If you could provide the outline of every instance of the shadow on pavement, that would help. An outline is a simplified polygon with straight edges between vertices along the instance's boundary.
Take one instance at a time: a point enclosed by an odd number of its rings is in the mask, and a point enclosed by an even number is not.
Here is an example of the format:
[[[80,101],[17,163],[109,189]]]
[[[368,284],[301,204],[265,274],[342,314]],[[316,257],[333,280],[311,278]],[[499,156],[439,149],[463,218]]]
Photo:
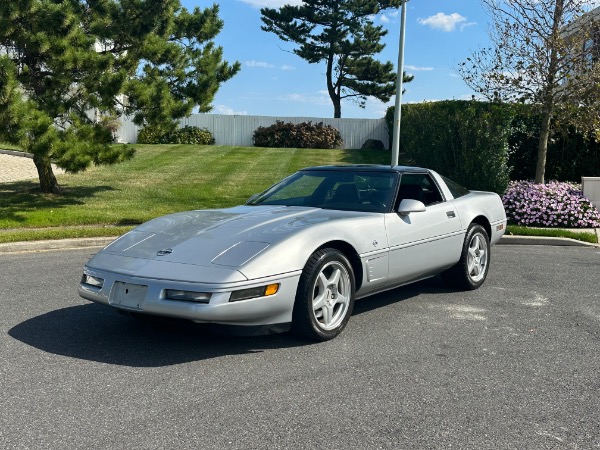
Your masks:
[[[46,352],[84,360],[135,367],[160,367],[230,355],[238,355],[256,353],[272,349],[296,347],[315,344],[287,333],[263,336],[241,337],[227,335],[210,326],[174,319],[151,318],[144,320],[117,313],[109,307],[91,303],[57,310],[27,320],[9,330],[8,334],[15,339]],[[355,306],[353,315],[359,315],[428,292],[442,292],[442,284],[433,279],[383,293],[358,301]]]
[[[309,343],[286,334],[255,337],[236,337],[217,334],[206,326],[185,321],[165,319],[161,320],[142,320],[116,313],[114,309],[101,305],[87,304],[57,310],[29,319],[10,329],[8,334],[21,342],[49,353],[86,360],[135,367],[160,367],[224,356],[259,352],[270,349],[305,345]]]

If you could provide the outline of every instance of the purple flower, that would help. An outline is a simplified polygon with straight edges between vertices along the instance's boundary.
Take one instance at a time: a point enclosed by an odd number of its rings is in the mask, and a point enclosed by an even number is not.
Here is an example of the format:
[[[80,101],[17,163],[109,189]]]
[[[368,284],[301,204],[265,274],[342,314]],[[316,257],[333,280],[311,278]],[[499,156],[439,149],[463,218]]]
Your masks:
[[[585,228],[600,227],[600,213],[582,193],[580,185],[574,183],[551,181],[545,185],[539,185],[529,181],[510,182],[508,189],[502,197],[509,223],[534,226],[559,227],[574,227]]]

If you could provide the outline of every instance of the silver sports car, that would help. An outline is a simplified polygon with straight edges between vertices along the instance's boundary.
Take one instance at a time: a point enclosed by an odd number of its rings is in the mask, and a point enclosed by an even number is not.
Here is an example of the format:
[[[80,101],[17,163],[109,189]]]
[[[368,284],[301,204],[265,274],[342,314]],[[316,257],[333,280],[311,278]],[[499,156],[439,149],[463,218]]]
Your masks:
[[[143,224],[119,238],[91,258],[84,268],[78,294],[89,300],[141,315],[147,314],[187,319],[196,322],[238,326],[247,334],[292,330],[311,339],[328,340],[339,334],[348,322],[356,299],[440,274],[447,283],[465,289],[475,289],[482,285],[489,270],[491,245],[497,242],[505,232],[507,218],[498,194],[467,190],[433,171],[417,167],[352,165],[306,168],[286,178],[241,206],[225,209],[182,212],[158,218]]]

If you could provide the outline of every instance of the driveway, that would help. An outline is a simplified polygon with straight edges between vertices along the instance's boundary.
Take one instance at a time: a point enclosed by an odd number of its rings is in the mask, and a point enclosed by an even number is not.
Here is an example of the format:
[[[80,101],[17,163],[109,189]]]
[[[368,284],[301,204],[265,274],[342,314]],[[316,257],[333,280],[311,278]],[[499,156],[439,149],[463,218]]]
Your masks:
[[[161,322],[144,323],[80,299],[75,292],[82,266],[91,250],[0,255],[0,352],[0,448],[94,449],[188,449],[590,449],[600,447],[599,379],[600,367],[600,292],[598,284],[599,250],[592,248],[567,248],[507,245],[493,248],[491,275],[481,289],[470,293],[447,290],[437,278],[357,302],[354,315],[345,331],[333,341],[313,345],[286,335],[245,338],[225,337],[205,331],[203,327]]]
[[[9,152],[3,153],[0,149],[0,183],[11,182],[33,179],[37,179],[38,177],[37,171],[32,159],[26,156],[19,156],[17,152]],[[52,166],[55,176],[64,173],[64,171],[53,164]]]

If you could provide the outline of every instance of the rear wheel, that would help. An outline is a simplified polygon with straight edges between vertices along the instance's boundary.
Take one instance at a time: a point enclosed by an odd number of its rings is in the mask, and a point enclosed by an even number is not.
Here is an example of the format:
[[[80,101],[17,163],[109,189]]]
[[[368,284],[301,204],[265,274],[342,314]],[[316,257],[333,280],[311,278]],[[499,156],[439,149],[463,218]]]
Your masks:
[[[478,224],[471,224],[467,232],[463,246],[460,261],[454,266],[442,274],[443,280],[449,285],[463,289],[472,290],[479,288],[485,280],[489,269],[490,257],[490,246],[488,234],[482,226]]]
[[[292,320],[292,329],[295,333],[314,340],[323,341],[334,338],[344,329],[352,313],[355,287],[354,275],[349,261],[340,251],[330,248],[317,251],[310,257],[303,270],[298,286]]]

